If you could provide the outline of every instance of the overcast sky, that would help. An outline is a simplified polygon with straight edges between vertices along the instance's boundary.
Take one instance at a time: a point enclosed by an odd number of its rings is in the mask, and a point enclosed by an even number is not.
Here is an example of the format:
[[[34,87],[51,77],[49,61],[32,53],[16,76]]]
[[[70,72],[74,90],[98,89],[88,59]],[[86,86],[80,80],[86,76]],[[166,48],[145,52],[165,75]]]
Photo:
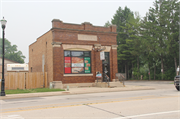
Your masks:
[[[0,20],[4,16],[7,21],[5,32],[5,38],[9,40],[12,45],[17,45],[19,50],[26,56],[25,63],[29,63],[29,45],[36,41],[37,38],[52,28],[51,20],[55,19],[59,19],[66,23],[71,23],[80,24],[84,22],[89,22],[93,24],[93,25],[102,26],[108,21],[111,21],[111,19],[116,12],[116,10],[120,7],[124,9],[126,5],[130,10],[134,12],[136,11],[140,13],[141,17],[145,16],[146,13],[151,6],[152,8],[154,0],[80,0],[82,1],[74,0],[0,0]],[[2,39],[2,30],[0,27],[0,36]]]

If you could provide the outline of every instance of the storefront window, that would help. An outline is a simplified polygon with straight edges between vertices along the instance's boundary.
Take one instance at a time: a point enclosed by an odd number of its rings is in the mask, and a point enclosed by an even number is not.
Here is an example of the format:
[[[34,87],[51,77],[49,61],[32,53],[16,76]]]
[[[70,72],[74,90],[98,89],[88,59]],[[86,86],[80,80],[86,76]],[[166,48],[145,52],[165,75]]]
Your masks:
[[[105,52],[105,60],[103,60],[103,65],[105,63],[109,64],[109,52]]]
[[[90,53],[92,52],[82,51],[64,51],[64,57],[65,69],[64,73],[67,74],[72,74],[70,73],[75,74],[90,73],[91,73],[91,60]]]

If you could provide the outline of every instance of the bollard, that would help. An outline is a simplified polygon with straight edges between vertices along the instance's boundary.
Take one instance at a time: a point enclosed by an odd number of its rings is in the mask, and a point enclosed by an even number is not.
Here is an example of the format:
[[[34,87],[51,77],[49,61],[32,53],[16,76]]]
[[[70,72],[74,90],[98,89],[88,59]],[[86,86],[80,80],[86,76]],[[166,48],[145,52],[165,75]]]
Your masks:
[[[49,88],[52,89],[53,85],[51,81],[50,84]]]
[[[69,91],[69,86],[67,86],[67,91]]]

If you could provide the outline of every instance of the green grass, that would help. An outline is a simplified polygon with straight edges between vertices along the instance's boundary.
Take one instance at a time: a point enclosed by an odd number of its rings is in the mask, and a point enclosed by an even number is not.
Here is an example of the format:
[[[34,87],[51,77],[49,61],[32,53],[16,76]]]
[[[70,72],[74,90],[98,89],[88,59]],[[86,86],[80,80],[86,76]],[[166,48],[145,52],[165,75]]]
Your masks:
[[[32,93],[45,92],[49,92],[62,91],[66,91],[63,89],[56,89],[42,88],[39,88],[35,89],[26,89],[22,90],[24,89],[10,90],[5,90],[5,93],[8,94],[15,94],[28,93]]]

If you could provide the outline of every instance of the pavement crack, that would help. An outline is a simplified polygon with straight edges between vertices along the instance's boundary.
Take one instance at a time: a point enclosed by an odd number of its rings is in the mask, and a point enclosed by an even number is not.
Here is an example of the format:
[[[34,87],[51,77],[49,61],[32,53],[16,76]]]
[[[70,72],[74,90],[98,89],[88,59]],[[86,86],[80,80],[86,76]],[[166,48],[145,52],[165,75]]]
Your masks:
[[[107,110],[95,107],[90,105],[85,105],[91,108],[94,108],[105,112],[113,114],[118,116],[125,117],[124,115],[121,115]]]

